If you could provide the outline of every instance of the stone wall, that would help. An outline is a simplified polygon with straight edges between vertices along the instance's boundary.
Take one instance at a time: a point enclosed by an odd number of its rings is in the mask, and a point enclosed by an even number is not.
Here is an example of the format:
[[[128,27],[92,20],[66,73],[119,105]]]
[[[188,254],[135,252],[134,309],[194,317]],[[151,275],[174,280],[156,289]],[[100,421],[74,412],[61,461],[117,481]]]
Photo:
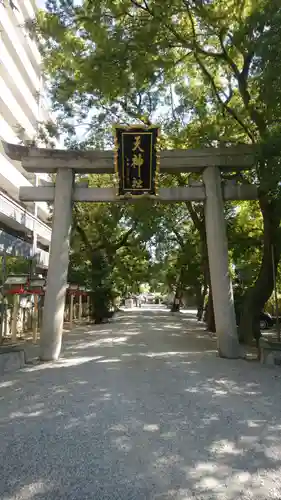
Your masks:
[[[261,363],[266,364],[272,366],[281,366],[281,343],[279,342],[271,342],[261,338],[260,342],[261,362]]]

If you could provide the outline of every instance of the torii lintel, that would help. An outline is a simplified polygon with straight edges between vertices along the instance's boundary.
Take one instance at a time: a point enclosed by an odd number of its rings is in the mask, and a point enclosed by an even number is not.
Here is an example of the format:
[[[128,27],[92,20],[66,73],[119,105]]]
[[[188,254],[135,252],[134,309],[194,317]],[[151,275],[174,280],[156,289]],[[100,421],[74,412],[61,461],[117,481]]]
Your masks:
[[[108,150],[104,151],[98,150],[71,150],[39,148],[32,146],[25,146],[12,144],[2,141],[5,153],[12,160],[20,161],[24,169],[29,172],[38,173],[55,173],[58,168],[68,168],[72,169],[77,173],[114,174],[114,150]],[[235,171],[248,170],[254,167],[256,162],[256,155],[252,145],[242,144],[237,146],[223,147],[207,147],[199,149],[186,149],[166,150],[160,151],[160,158],[161,172],[175,174],[187,172],[191,172],[202,173],[206,167],[215,166],[224,171]]]

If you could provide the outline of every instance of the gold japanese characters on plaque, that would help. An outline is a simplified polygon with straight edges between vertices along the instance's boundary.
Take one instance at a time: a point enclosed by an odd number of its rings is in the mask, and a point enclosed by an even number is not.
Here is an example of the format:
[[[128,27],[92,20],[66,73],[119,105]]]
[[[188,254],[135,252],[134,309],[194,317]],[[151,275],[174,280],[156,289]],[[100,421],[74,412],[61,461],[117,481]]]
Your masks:
[[[157,188],[157,177],[159,169],[158,139],[159,133],[159,127],[155,126],[144,126],[136,125],[128,127],[117,125],[115,128],[115,169],[118,181],[118,196],[123,197],[155,196]]]

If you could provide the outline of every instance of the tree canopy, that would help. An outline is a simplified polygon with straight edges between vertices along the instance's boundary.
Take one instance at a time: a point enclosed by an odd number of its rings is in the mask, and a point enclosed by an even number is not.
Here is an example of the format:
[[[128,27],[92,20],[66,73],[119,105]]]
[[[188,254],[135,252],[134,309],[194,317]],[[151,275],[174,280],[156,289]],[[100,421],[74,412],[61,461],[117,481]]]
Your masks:
[[[257,163],[254,170],[235,177],[239,183],[252,182],[259,186],[259,202],[238,203],[225,207],[229,230],[231,264],[248,276],[241,327],[250,337],[257,334],[259,313],[270,296],[273,288],[273,277],[271,256],[273,247],[276,267],[280,259],[281,248],[280,231],[280,172],[281,76],[280,65],[281,29],[281,8],[279,0],[173,0],[166,2],[159,0],[85,0],[77,4],[71,0],[47,0],[45,10],[39,11],[36,24],[32,27],[40,42],[53,105],[59,117],[59,125],[67,147],[106,148],[112,145],[112,122],[159,122],[162,130],[162,148],[181,148],[226,145],[245,143],[256,145]],[[151,259],[146,252],[153,242],[153,252],[159,254],[166,266],[172,265],[187,280],[210,285],[202,206],[196,204],[187,204],[171,208],[153,206],[149,217],[142,207],[77,207],[75,216],[83,222],[83,228],[91,244],[103,249],[109,257],[112,248],[131,230],[125,245],[116,254],[123,253],[128,243],[133,242],[143,248],[138,258],[148,260],[142,266],[146,273],[149,268],[152,273]],[[175,228],[184,241],[170,242],[171,220],[180,221],[184,210],[187,223]],[[160,179],[164,185],[182,185],[188,181],[187,176],[166,176]],[[173,282],[171,269],[166,282]],[[81,245],[87,245],[80,230]],[[163,245],[170,249],[165,253]],[[123,254],[122,267],[126,260]]]

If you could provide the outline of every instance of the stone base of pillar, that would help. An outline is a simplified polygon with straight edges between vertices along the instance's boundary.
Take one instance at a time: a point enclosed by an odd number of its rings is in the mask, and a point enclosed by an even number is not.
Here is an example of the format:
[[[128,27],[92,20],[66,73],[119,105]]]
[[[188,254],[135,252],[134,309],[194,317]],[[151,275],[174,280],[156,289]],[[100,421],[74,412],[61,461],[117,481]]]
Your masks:
[[[223,358],[232,359],[237,359],[242,358],[244,357],[243,352],[243,350],[235,338],[230,338],[226,340],[225,341],[226,334],[225,330],[222,334],[217,333],[218,340],[217,344],[218,352],[219,357]]]

